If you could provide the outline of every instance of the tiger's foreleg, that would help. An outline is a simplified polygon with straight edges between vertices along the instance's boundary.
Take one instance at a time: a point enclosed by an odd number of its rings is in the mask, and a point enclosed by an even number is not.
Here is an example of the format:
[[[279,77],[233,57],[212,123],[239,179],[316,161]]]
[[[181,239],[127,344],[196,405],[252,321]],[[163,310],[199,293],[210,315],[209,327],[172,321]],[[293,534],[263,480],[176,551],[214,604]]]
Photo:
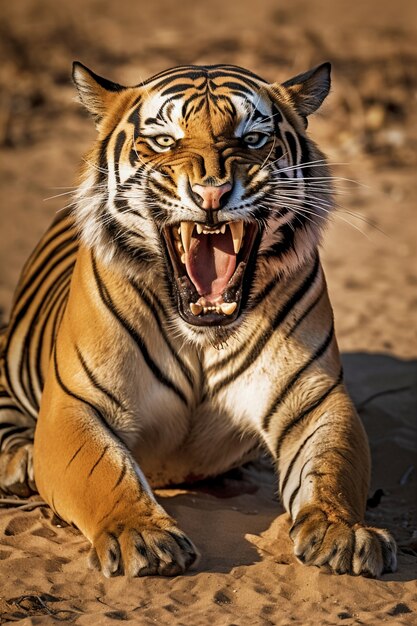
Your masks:
[[[378,576],[385,571],[396,571],[396,545],[388,531],[364,525],[364,518],[370,471],[370,459],[366,435],[350,399],[339,379],[327,384],[317,399],[306,409],[287,421],[278,433],[275,448],[279,474],[279,487],[282,500],[293,521],[290,533],[296,556],[305,564],[320,566],[328,565],[334,572]]]
[[[124,444],[98,409],[67,388],[55,361],[46,385],[35,435],[35,448],[34,453],[36,482],[40,494],[63,520],[76,525],[91,542],[90,565],[108,576],[123,573],[129,576],[156,575],[175,575],[183,572],[196,560],[196,551],[192,543],[156,501],[144,477]]]

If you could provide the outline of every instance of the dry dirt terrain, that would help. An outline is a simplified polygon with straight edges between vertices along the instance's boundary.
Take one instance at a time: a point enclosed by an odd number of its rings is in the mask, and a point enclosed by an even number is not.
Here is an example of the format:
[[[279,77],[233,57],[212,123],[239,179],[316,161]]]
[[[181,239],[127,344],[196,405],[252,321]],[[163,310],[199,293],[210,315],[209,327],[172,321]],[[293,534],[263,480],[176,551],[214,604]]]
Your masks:
[[[322,253],[333,305],[347,383],[370,437],[373,465],[369,522],[391,529],[399,544],[399,570],[378,580],[334,575],[296,563],[288,535],[289,523],[277,500],[273,474],[266,461],[192,490],[158,490],[158,498],[200,548],[203,557],[195,570],[177,578],[106,579],[86,569],[87,543],[75,529],[63,525],[46,506],[0,507],[0,624],[17,622],[23,626],[66,622],[89,626],[115,623],[234,626],[368,624],[416,625],[417,621],[416,426],[417,341],[415,324],[417,308],[416,217],[417,176],[417,5],[415,0],[367,0],[362,3],[343,0],[256,0],[198,2],[81,0],[60,3],[49,0],[1,1],[0,31],[0,174],[2,182],[0,268],[0,310],[6,322],[13,291],[23,262],[57,210],[72,200],[67,194],[44,202],[49,197],[72,190],[81,156],[94,138],[93,122],[74,100],[75,92],[69,79],[71,63],[75,58],[119,83],[134,84],[158,71],[180,63],[231,63],[242,65],[272,80],[283,80],[327,59],[333,63],[333,90],[325,105],[310,123],[310,132],[329,156],[336,178],[338,209],[327,232]]]

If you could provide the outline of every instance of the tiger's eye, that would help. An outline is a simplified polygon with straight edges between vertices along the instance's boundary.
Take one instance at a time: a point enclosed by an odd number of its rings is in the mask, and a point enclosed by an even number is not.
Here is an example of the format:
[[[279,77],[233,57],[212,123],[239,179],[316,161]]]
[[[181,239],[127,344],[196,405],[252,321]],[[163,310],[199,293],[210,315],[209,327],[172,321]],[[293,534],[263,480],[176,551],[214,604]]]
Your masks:
[[[266,141],[268,137],[265,133],[255,132],[251,132],[244,135],[243,138],[244,143],[251,147],[261,147]]]
[[[172,136],[168,135],[160,135],[152,138],[153,141],[159,146],[164,148],[168,148],[175,144],[175,140]]]

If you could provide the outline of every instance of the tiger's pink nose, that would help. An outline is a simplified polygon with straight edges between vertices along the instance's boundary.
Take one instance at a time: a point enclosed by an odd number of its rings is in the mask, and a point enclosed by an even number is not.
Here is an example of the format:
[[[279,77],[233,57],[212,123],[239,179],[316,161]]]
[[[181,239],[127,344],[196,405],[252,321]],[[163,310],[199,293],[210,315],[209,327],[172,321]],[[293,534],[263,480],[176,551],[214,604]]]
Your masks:
[[[203,203],[200,204],[201,208],[208,210],[215,209],[219,209],[221,205],[220,201],[223,195],[228,192],[231,191],[232,187],[231,183],[225,183],[218,186],[213,186],[196,184],[192,186],[192,191],[200,197]]]

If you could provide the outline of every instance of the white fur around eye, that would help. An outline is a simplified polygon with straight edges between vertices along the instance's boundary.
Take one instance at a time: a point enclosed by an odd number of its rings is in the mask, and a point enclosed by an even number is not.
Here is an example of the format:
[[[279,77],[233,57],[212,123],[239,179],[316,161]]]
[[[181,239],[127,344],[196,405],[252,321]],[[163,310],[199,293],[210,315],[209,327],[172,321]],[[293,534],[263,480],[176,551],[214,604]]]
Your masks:
[[[263,147],[269,138],[268,134],[262,132],[258,132],[252,131],[254,132],[249,132],[242,136],[242,140],[249,148],[256,149]]]
[[[166,134],[159,134],[161,135],[150,136],[146,137],[147,142],[148,142],[152,149],[158,152],[164,152],[169,150],[176,145],[176,139],[170,135]]]

